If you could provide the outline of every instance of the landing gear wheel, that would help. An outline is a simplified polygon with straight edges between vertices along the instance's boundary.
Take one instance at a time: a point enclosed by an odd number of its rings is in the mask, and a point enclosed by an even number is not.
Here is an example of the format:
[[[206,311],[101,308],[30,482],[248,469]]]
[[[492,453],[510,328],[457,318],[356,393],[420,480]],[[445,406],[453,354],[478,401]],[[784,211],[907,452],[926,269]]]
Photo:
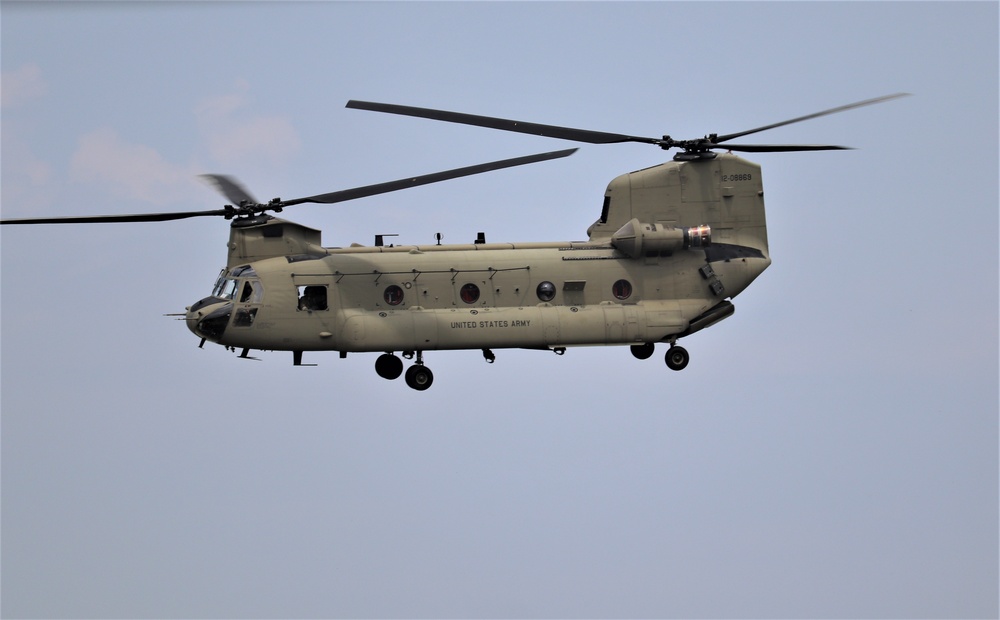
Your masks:
[[[381,377],[390,380],[396,379],[402,375],[403,371],[403,363],[401,359],[390,353],[386,353],[378,357],[375,364],[376,373]]]
[[[423,391],[429,388],[433,382],[433,374],[430,369],[425,366],[415,364],[406,371],[405,378],[406,384],[414,390]]]
[[[643,360],[650,358],[653,354],[655,349],[655,343],[645,343],[640,345],[631,345],[630,349],[633,356],[638,359]]]
[[[682,370],[687,366],[690,359],[689,353],[682,347],[674,345],[668,350],[665,357],[665,363],[671,370],[678,371]]]

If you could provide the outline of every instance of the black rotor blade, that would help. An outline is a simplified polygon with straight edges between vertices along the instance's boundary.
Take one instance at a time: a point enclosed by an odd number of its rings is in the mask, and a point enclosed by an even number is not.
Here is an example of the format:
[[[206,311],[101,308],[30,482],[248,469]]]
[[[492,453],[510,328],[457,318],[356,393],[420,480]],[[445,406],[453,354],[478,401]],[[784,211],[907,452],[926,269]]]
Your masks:
[[[849,147],[833,145],[734,145],[713,143],[706,146],[707,148],[714,149],[721,149],[733,151],[748,152],[786,152],[809,151],[844,150],[853,150],[853,147]]]
[[[231,177],[223,175],[202,175],[235,203],[247,203],[258,206],[252,212],[271,210],[302,203],[335,203],[399,190],[500,169],[565,157],[574,153],[577,149],[563,150],[503,160],[383,183],[265,205],[260,205]],[[38,218],[5,219],[0,221],[3,225],[109,223],[148,222],[160,222],[207,216],[222,216],[228,219],[245,212],[239,209],[227,208],[214,210],[185,212]]]
[[[909,93],[895,93],[897,94],[888,95],[845,105],[784,121],[741,132],[734,133],[713,137],[716,144],[732,139],[767,130],[803,121],[848,110],[874,104],[909,95]],[[820,149],[799,149],[802,150],[822,150]],[[721,145],[719,148],[728,148]]]
[[[574,153],[577,149],[564,150],[520,157],[503,160],[393,181],[286,201],[281,201],[281,207],[304,203],[316,203],[327,204],[341,202],[414,187],[451,179],[522,165],[565,157]]]
[[[236,205],[244,203],[257,204],[257,202],[240,183],[230,176],[214,174],[204,174],[199,176],[204,179],[215,187],[221,193]]]
[[[225,209],[218,210],[185,212],[137,214],[61,217],[6,219],[0,220],[0,224],[6,225],[29,224],[66,224],[99,223],[155,222],[160,222],[207,216],[230,216],[232,212]]]
[[[384,103],[350,100],[345,107],[350,108],[381,112],[477,126],[495,129],[595,144],[604,144],[628,142],[635,142],[662,145],[664,140],[655,138],[650,138],[556,126],[454,112]]]

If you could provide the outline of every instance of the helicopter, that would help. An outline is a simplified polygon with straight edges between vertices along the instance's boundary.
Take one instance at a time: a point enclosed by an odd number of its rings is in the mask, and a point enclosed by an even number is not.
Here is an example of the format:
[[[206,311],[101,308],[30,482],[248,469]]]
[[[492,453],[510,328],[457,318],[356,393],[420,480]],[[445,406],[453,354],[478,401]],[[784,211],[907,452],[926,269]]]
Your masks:
[[[728,141],[774,128],[905,96],[898,93],[861,101],[740,132],[683,140],[626,135],[401,105],[350,100],[346,108],[409,116],[593,144],[636,142],[679,151],[669,161],[613,178],[606,188],[598,219],[587,229],[587,241],[487,242],[483,232],[471,243],[414,245],[387,244],[380,234],[371,246],[323,247],[319,230],[270,215],[302,203],[331,204],[476,174],[567,157],[577,149],[553,151],[296,199],[258,202],[234,177],[216,174],[202,176],[232,203],[218,210],[0,220],[2,225],[156,222],[202,217],[222,217],[231,222],[227,261],[209,295],[191,305],[180,315],[201,346],[210,341],[250,359],[250,351],[290,351],[295,366],[302,366],[304,352],[377,353],[375,373],[387,380],[403,377],[410,388],[424,392],[435,379],[423,356],[429,351],[480,350],[488,363],[496,361],[495,349],[536,349],[563,355],[569,347],[604,345],[628,346],[634,358],[652,358],[657,344],[666,344],[665,365],[676,372],[688,366],[691,355],[677,342],[735,314],[735,298],[770,266],[761,167],[732,153],[844,150],[850,147],[821,144],[732,144]],[[404,373],[404,359],[414,361]]]

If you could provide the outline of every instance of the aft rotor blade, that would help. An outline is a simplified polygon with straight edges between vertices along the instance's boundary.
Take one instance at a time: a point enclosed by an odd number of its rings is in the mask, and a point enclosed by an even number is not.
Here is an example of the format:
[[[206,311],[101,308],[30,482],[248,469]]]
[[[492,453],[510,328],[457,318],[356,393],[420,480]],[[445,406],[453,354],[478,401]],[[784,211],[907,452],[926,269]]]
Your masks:
[[[840,146],[834,145],[740,145],[718,144],[709,144],[707,148],[715,148],[733,151],[748,152],[785,152],[808,151],[845,150],[853,150],[853,147]]]
[[[728,134],[719,136],[714,136],[714,142],[719,143],[747,135],[783,126],[819,117],[878,103],[901,97],[908,96],[910,93],[895,93],[897,94],[888,95],[845,105],[799,117],[741,132]],[[801,150],[824,150],[822,149],[798,149]],[[725,145],[718,148],[728,148]]]
[[[345,107],[351,108],[424,118],[429,119],[478,126],[488,128],[595,144],[604,144],[628,142],[635,142],[662,145],[664,140],[629,135],[571,128],[492,117],[401,105],[362,101],[350,100]]]
[[[461,177],[517,166],[565,157],[574,153],[577,149],[563,150],[514,158],[466,167],[420,176],[403,179],[303,198],[280,202],[282,207],[303,203],[316,203],[327,204],[341,202],[409,188]]]
[[[0,220],[0,224],[6,225],[29,224],[69,224],[102,223],[155,222],[160,222],[207,216],[231,216],[231,211],[224,209],[219,210],[184,212],[137,214],[87,216],[9,219]]]

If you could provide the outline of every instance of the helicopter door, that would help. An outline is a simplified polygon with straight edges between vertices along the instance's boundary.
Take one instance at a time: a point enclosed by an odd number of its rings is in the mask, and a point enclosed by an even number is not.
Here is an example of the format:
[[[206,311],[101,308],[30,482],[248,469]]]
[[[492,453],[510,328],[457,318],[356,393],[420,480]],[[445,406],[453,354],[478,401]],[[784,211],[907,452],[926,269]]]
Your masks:
[[[293,306],[296,320],[313,321],[318,321],[320,331],[324,332],[335,333],[334,323],[338,313],[334,312],[333,308],[339,308],[337,288],[329,274],[308,275],[304,274],[297,274],[292,277],[294,288],[295,297],[286,302]]]
[[[327,311],[329,308],[329,291],[326,285],[319,284],[297,285],[297,300],[298,298],[297,311],[314,312]]]
[[[323,317],[330,311],[331,307],[335,307],[336,287],[331,285],[331,278],[326,275],[293,275],[293,282],[295,289],[295,310],[298,312]]]

